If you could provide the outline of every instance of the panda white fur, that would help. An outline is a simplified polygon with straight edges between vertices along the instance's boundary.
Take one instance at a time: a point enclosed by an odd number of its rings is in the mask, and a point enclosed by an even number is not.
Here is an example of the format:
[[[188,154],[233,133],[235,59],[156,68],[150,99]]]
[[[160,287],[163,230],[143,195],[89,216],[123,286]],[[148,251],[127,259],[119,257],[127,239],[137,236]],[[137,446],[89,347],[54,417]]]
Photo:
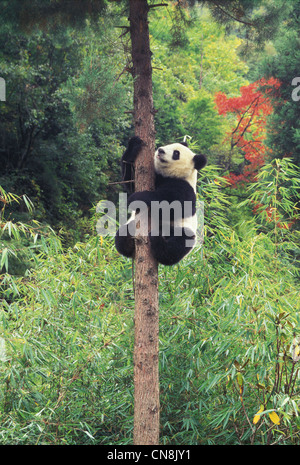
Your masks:
[[[185,142],[171,144],[158,148],[154,155],[155,177],[155,191],[134,192],[128,199],[128,204],[137,201],[143,201],[147,206],[151,215],[151,209],[157,211],[158,205],[170,205],[169,214],[165,216],[163,207],[157,221],[151,224],[149,235],[152,253],[159,263],[166,265],[173,265],[179,262],[194,247],[197,226],[196,209],[196,194],[197,172],[206,165],[206,157],[202,155],[194,155]],[[121,159],[123,180],[127,182],[127,191],[133,188],[134,182],[132,174],[133,164],[144,143],[139,137],[132,137],[129,142],[128,146]],[[127,223],[121,226],[116,235],[115,242],[117,250],[126,257],[133,257],[135,249],[134,235],[130,234],[130,223],[135,222],[135,211]]]

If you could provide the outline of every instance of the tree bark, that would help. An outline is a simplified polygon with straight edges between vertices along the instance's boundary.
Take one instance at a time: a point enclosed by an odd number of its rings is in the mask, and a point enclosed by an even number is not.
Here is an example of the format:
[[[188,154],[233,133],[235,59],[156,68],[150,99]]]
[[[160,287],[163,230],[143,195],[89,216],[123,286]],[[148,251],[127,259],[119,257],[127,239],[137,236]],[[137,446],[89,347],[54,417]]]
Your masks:
[[[143,226],[135,240],[135,327],[134,364],[134,445],[157,445],[159,441],[159,397],[158,346],[159,321],[158,314],[158,266],[156,261],[152,256],[148,237],[147,218],[144,218]],[[154,190],[154,168],[155,134],[152,86],[152,74],[148,19],[149,6],[146,0],[129,0],[130,6],[130,32],[131,36],[134,88],[134,115],[135,135],[140,137],[145,144],[135,163],[135,191]]]

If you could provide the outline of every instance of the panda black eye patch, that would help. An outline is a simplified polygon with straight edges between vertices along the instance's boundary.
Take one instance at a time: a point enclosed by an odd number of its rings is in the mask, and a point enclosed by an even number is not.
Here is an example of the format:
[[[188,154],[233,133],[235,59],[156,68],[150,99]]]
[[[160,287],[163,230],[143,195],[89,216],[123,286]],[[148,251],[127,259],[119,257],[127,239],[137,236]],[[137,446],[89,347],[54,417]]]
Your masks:
[[[173,153],[172,159],[175,160],[179,160],[180,156],[180,152],[178,150],[174,150]]]

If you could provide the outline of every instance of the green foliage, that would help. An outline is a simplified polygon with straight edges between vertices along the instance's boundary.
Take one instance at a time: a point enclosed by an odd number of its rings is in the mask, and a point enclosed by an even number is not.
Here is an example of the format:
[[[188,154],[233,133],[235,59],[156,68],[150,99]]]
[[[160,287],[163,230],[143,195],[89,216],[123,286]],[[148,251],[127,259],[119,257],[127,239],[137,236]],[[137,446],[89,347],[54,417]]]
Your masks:
[[[204,241],[177,266],[159,268],[161,422],[162,426],[161,443],[166,444],[297,444],[299,440],[299,334],[298,263],[290,251],[299,239],[295,230],[283,235],[262,211],[257,211],[257,220],[249,222],[239,236],[227,220],[229,204],[224,189],[225,181],[219,176],[217,167],[209,166],[202,171],[199,183],[199,200],[205,200]],[[131,261],[118,256],[111,237],[93,237],[66,250],[62,247],[59,238],[53,234],[41,239],[43,246],[36,258],[35,268],[20,278],[6,273],[1,276],[0,349],[0,400],[1,444],[132,444],[133,412],[133,317],[134,307]],[[288,211],[299,177],[298,170],[288,160],[266,166],[254,189],[249,194],[250,200],[262,203],[267,181],[272,198],[280,199],[281,211]],[[283,196],[282,185],[287,186]]]
[[[62,0],[56,0],[54,4],[48,0],[33,1],[29,0],[3,0],[2,4],[3,18],[7,22],[12,22],[23,30],[30,31],[38,26],[45,29],[50,28],[54,25],[71,25],[74,27],[82,26],[87,18],[97,20],[99,13],[103,11],[106,3],[102,0],[96,2],[92,0],[80,0],[73,3],[65,2]]]
[[[36,205],[36,219],[48,222],[57,229],[62,227],[68,232],[69,244],[80,235],[79,224],[99,195],[105,196],[108,181],[120,176],[115,157],[120,156],[123,139],[115,136],[120,132],[126,132],[129,126],[128,117],[125,113],[131,93],[126,83],[121,85],[116,78],[121,71],[124,57],[119,47],[112,48],[111,44],[115,42],[117,35],[110,22],[102,18],[93,30],[89,22],[78,31],[56,25],[48,31],[35,29],[26,34],[21,29],[13,28],[11,24],[3,25],[0,36],[2,65],[1,74],[7,84],[7,101],[1,103],[0,143],[1,183],[6,190],[20,194],[25,191]],[[115,59],[116,53],[120,59]]]
[[[163,282],[168,283],[161,292],[161,306],[169,317],[169,327],[165,325],[161,337],[163,342],[161,350],[162,374],[164,444],[297,444],[299,435],[298,411],[299,307],[297,282],[299,274],[299,268],[291,253],[295,242],[299,243],[299,236],[297,232],[282,235],[276,227],[276,221],[270,229],[269,218],[262,214],[258,214],[260,222],[267,225],[264,233],[251,220],[240,238],[226,222],[223,200],[218,206],[218,180],[202,185],[203,177],[199,183],[202,192],[206,193],[205,199],[215,199],[213,204],[206,202],[205,239],[202,249],[195,251],[177,268],[162,270]],[[281,185],[289,179],[293,183],[299,171],[286,160],[283,165],[277,164],[277,168],[267,164],[249,201],[265,196],[266,179],[272,196],[278,200]],[[280,206],[285,212],[290,210],[289,196],[284,196]],[[259,422],[254,424],[253,419],[262,404],[263,412]],[[273,422],[272,412],[278,412],[280,426]],[[217,210],[218,223],[213,226],[210,219]]]
[[[274,157],[279,158],[286,156],[291,157],[295,164],[299,165],[300,159],[300,137],[299,139],[300,128],[299,124],[300,108],[299,101],[293,101],[292,94],[295,88],[292,84],[293,79],[299,75],[300,44],[299,25],[299,17],[300,1],[290,2],[285,6],[286,10],[285,21],[281,27],[274,41],[274,53],[270,56],[264,56],[257,71],[267,76],[272,76],[276,78],[281,82],[280,93],[274,93],[274,113],[269,125],[269,143],[274,153]]]
[[[197,93],[195,97],[190,99],[186,105],[184,105],[182,113],[182,120],[186,128],[188,128],[188,133],[196,135],[199,142],[200,150],[208,152],[207,151],[215,145],[219,144],[224,133],[224,126],[223,121],[216,112],[215,106],[210,94],[202,90]]]
[[[115,255],[110,241],[103,248],[98,237],[85,245],[80,243],[65,253],[58,238],[54,236],[45,242],[46,251],[40,254],[39,266],[22,280],[4,277],[1,285],[11,292],[11,304],[4,299],[1,314],[1,336],[5,342],[5,361],[1,359],[1,444],[66,444],[109,443],[121,436],[126,443],[126,432],[132,410],[132,335],[133,323],[132,312],[133,302],[130,296],[130,273],[127,266],[116,260],[112,268],[106,267]],[[123,291],[117,292],[116,284]],[[120,431],[117,427],[124,421]]]
[[[233,36],[226,36],[225,29],[213,21],[207,9],[196,8],[190,12],[185,13],[184,32],[186,39],[175,46],[172,25],[178,9],[171,5],[166,9],[156,10],[151,15],[150,25],[154,72],[153,76],[154,98],[155,107],[158,111],[156,117],[157,143],[163,143],[181,138],[184,134],[188,134],[203,144],[203,149],[211,148],[219,142],[222,129],[222,124],[214,103],[214,93],[221,89],[231,95],[237,94],[240,86],[247,83],[245,77],[247,70],[247,66],[239,57],[237,51],[243,41]]]
[[[12,275],[24,275],[27,269],[31,268],[33,265],[35,251],[39,249],[42,245],[40,238],[41,234],[46,237],[48,227],[42,227],[37,221],[30,218],[33,212],[33,205],[30,199],[26,195],[20,196],[6,192],[0,185],[0,204],[1,208],[0,212],[0,272],[8,272]],[[15,210],[16,205],[24,211],[21,213]],[[24,224],[23,218],[30,220]]]

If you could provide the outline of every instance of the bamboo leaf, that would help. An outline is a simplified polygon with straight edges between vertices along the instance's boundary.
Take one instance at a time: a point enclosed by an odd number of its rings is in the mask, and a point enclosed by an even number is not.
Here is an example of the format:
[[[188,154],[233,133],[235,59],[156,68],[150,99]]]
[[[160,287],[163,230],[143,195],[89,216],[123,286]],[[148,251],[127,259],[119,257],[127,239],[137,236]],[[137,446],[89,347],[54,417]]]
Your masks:
[[[237,373],[237,379],[239,386],[242,386],[243,384],[243,377],[241,373]]]
[[[275,425],[279,425],[280,424],[280,420],[276,412],[272,411],[274,412],[271,412],[270,411],[269,416],[271,420]]]
[[[265,406],[261,405],[259,410],[256,414],[253,419],[253,424],[257,424],[261,417],[262,412],[264,411],[264,407]]]

